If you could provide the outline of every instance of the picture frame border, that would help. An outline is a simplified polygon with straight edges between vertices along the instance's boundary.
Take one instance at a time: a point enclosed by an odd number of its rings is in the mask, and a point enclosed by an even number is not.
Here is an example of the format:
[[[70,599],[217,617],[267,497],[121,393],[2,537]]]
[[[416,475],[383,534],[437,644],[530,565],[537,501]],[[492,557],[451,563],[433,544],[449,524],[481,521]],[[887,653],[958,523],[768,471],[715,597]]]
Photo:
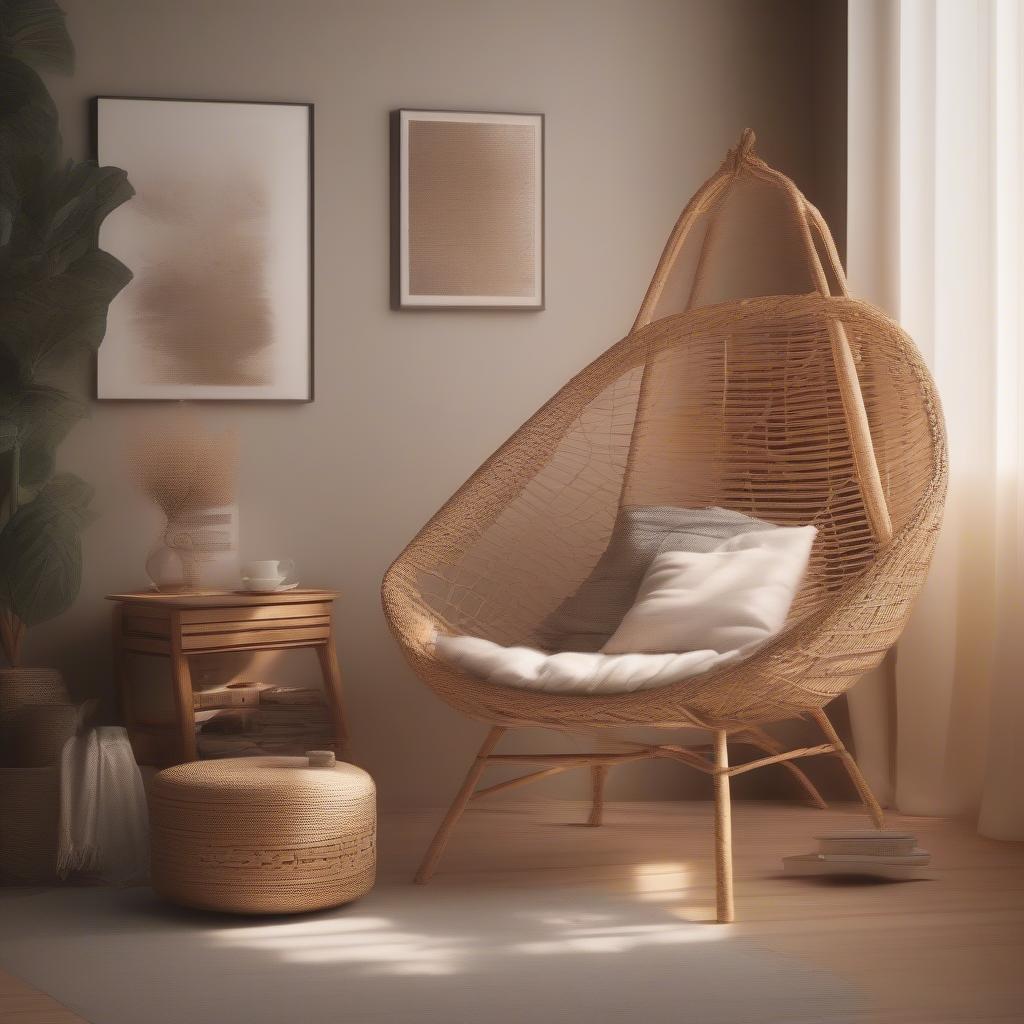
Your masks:
[[[390,303],[392,311],[403,312],[482,311],[515,313],[545,311],[546,304],[546,115],[538,112],[498,110],[479,110],[431,107],[400,107],[389,111],[390,167]],[[540,154],[539,167],[540,237],[537,251],[540,264],[540,292],[537,303],[523,304],[432,303],[424,304],[403,301],[402,282],[403,272],[401,250],[403,228],[402,219],[402,114],[455,114],[485,117],[506,116],[538,119],[540,129],[539,138]]]
[[[308,379],[306,397],[293,398],[289,397],[241,398],[213,397],[166,398],[146,397],[112,397],[99,395],[99,349],[92,361],[93,370],[92,393],[94,400],[104,402],[190,402],[248,404],[262,404],[268,402],[294,404],[309,404],[315,400],[315,169],[315,106],[313,102],[285,100],[254,100],[225,98],[99,94],[89,99],[90,127],[90,151],[92,159],[102,166],[99,150],[99,116],[100,102],[104,100],[125,100],[151,102],[205,103],[240,105],[303,107],[307,110],[308,160],[307,203],[308,246]]]

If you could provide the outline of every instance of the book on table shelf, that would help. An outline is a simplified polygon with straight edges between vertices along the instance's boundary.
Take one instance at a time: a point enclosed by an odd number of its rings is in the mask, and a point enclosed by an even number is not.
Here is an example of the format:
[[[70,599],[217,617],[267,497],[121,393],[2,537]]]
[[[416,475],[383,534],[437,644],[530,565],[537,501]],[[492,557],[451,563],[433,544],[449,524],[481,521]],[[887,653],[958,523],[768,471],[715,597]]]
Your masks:
[[[193,695],[193,705],[196,710],[208,710],[222,708],[251,707],[264,704],[283,705],[300,705],[319,704],[323,702],[323,693],[320,688],[275,686],[264,682],[236,681],[225,684],[195,691]]]
[[[256,688],[259,702],[238,703],[230,693],[227,698],[231,703],[208,706],[196,711],[197,743],[200,756],[210,758],[252,755],[280,755],[301,754],[310,749],[333,748],[334,737],[322,691],[318,688],[292,687],[277,687],[262,684],[245,684],[249,690]],[[216,702],[219,698],[215,695],[211,701]]]

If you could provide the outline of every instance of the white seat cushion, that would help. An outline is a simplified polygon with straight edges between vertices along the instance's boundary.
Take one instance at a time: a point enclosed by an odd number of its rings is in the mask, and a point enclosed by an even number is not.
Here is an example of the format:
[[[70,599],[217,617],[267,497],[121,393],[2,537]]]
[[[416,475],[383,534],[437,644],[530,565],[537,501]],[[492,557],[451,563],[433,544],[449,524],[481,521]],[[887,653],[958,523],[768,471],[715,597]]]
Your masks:
[[[597,652],[565,652],[550,654],[527,647],[505,647],[480,638],[438,634],[435,639],[435,651],[441,659],[458,667],[469,675],[487,682],[517,688],[563,693],[611,694],[632,692],[667,685],[738,660],[739,656],[722,655],[711,650],[669,654],[608,654]]]
[[[806,567],[816,531],[813,527],[787,528],[775,527],[728,539],[712,552],[664,552],[656,557],[642,583],[636,602],[601,652],[546,652],[523,646],[505,647],[479,637],[436,635],[435,654],[476,678],[500,685],[551,692],[603,694],[626,693],[663,686],[743,660],[781,629]],[[668,651],[666,645],[680,645]]]

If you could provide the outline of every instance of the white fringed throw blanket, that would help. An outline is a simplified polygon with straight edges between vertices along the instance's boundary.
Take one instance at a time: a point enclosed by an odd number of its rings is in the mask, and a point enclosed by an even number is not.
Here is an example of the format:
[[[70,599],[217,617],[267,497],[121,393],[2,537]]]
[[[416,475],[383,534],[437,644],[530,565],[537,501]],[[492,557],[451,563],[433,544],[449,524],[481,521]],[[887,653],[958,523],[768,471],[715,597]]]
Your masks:
[[[73,871],[91,872],[110,882],[124,883],[144,880],[148,874],[148,812],[143,782],[125,730],[120,727],[99,727],[67,741],[62,752],[60,829],[57,873],[63,878]]]

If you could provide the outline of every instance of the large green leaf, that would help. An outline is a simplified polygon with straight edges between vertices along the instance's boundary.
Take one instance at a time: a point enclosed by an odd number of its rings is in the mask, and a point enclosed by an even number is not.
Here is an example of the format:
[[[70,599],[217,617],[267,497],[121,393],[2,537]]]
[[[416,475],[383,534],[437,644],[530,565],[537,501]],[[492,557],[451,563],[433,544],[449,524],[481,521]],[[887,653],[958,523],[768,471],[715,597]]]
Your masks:
[[[30,380],[46,366],[54,367],[77,352],[94,352],[102,341],[110,302],[132,277],[131,272],[114,257],[101,250],[93,249],[58,276],[37,279],[23,278],[5,282],[0,277],[0,363],[19,367],[21,376]]]
[[[24,193],[12,236],[13,245],[0,265],[0,272],[9,277],[34,276],[56,276],[97,248],[100,224],[109,213],[135,194],[124,171],[114,167],[99,167],[93,161],[77,163],[70,162],[38,180],[31,190]]]
[[[81,552],[80,531],[89,518],[88,506],[93,489],[72,474],[60,474],[52,479],[33,500],[20,507],[0,533],[0,601],[28,626],[33,626],[61,614],[73,603],[81,584]]]
[[[64,13],[53,0],[0,0],[0,47],[4,52],[28,63],[68,72],[74,69],[74,49],[66,28]]]
[[[32,211],[46,208],[45,199],[34,199],[51,179],[57,164],[60,148],[57,113],[51,97],[36,72],[14,57],[0,55],[0,248],[0,261],[7,262],[18,250],[36,251],[47,221],[37,225]]]
[[[85,402],[56,388],[41,384],[16,384],[10,387],[0,386],[0,428],[6,425],[14,429],[19,448],[19,476],[22,487],[33,488],[43,483],[54,471],[57,447],[77,421],[87,414],[88,408]]]
[[[52,177],[47,187],[47,199],[50,216],[44,239],[46,272],[51,275],[62,273],[72,264],[97,247],[100,226],[106,215],[135,195],[124,170],[114,167],[101,167],[91,161],[76,163],[70,162]]]
[[[15,423],[0,419],[0,532],[16,510],[18,505],[19,487],[18,467],[20,463],[20,451],[18,445],[18,429]]]

